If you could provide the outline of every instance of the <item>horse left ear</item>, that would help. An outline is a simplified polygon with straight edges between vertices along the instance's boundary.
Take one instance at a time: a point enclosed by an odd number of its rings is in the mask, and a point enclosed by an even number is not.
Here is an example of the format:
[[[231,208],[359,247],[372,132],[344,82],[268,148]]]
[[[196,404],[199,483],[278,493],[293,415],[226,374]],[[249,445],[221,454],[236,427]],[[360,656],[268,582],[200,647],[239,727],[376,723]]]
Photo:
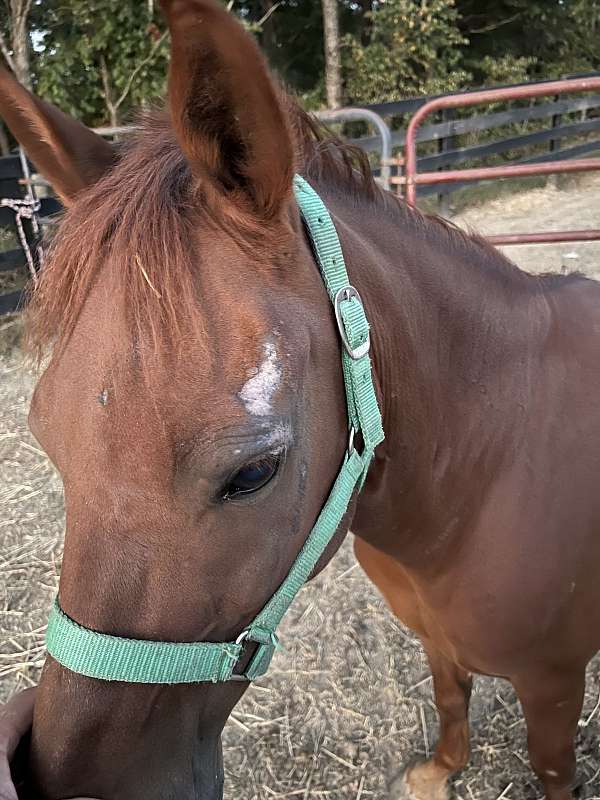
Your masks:
[[[266,220],[276,218],[291,194],[294,169],[294,149],[287,116],[265,62],[254,41],[233,16],[212,0],[161,0],[171,34],[171,62],[169,80],[169,96],[172,121],[180,144],[195,177],[226,198]]]
[[[17,81],[9,71],[0,66],[0,115],[41,173],[46,177],[66,205],[72,203],[78,192],[95,183],[112,167],[116,159],[116,152],[113,146],[74,118],[70,117],[51,104],[36,97]]]

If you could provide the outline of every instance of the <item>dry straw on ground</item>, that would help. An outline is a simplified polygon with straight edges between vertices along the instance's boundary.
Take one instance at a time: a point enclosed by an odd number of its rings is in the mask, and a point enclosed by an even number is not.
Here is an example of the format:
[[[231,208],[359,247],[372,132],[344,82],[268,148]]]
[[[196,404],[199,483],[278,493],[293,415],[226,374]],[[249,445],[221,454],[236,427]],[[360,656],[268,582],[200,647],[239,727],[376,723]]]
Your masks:
[[[234,711],[225,732],[226,800],[272,800],[279,798],[342,800],[385,800],[388,782],[408,759],[430,754],[436,740],[437,724],[428,669],[418,641],[394,619],[355,562],[348,542],[323,575],[302,591],[281,629],[285,650],[276,656],[271,673],[251,687]],[[44,655],[43,638],[45,619],[58,581],[64,512],[60,481],[26,428],[27,408],[35,378],[23,365],[19,350],[12,349],[0,357],[0,700],[18,688],[35,684]],[[542,794],[527,764],[524,720],[512,688],[502,680],[478,679],[471,710],[473,755],[469,767],[454,780],[454,795],[461,800],[533,800]],[[592,223],[600,198],[600,181],[592,179],[573,192],[542,190],[473,211],[470,218],[484,230],[496,227],[551,227],[553,214],[559,203],[561,224],[569,225],[569,215],[579,228]],[[585,800],[600,800],[600,657],[589,668],[586,697],[577,744]],[[599,247],[594,245],[568,245],[545,250],[520,251],[516,260],[525,266],[560,269],[566,253],[580,256],[565,261],[598,275]]]

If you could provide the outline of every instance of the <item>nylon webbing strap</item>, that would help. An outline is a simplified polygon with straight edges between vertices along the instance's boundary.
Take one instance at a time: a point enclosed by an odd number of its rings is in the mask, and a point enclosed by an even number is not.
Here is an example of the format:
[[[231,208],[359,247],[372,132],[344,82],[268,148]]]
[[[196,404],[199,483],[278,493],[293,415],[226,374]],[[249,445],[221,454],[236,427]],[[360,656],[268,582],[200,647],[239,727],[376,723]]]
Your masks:
[[[329,213],[318,195],[304,179],[297,175],[294,180],[295,196],[311,239],[316,260],[333,304],[343,344],[342,359],[351,441],[349,450],[324,507],[284,581],[251,624],[241,633],[236,642],[218,643],[181,643],[130,639],[97,632],[80,625],[65,614],[56,600],[50,615],[46,638],[48,653],[65,667],[77,673],[104,680],[161,684],[170,684],[238,679],[252,680],[266,672],[277,645],[276,629],[299,590],[309,577],[337,530],[356,490],[362,487],[376,447],[384,437],[381,417],[376,398],[369,355],[369,325],[358,292],[350,285],[340,241]],[[256,647],[243,671],[237,667],[246,641],[257,643]],[[362,436],[362,453],[352,447],[352,440],[359,432]]]
[[[364,469],[362,458],[355,450],[346,460],[339,473],[332,490],[311,532],[285,580],[250,626],[251,631],[255,625],[275,630],[299,590],[309,577],[327,546],[333,537],[348,507],[350,500]]]
[[[177,643],[130,639],[96,632],[80,625],[65,615],[56,600],[49,619],[46,637],[48,649],[52,656],[64,666],[77,673],[100,679],[130,682],[171,684],[207,681],[223,681],[229,679],[243,647],[234,643]]]
[[[295,195],[313,245],[314,254],[333,305],[339,292],[345,288],[351,287],[339,238],[335,226],[327,209],[320,197],[305,179],[296,174],[294,181]],[[372,379],[371,361],[368,354],[355,360],[343,348],[342,359],[350,426],[362,433],[365,451],[369,461],[364,465],[367,470],[374,450],[384,438],[381,416],[378,406]],[[339,302],[340,315],[343,321],[346,337],[352,347],[357,348],[367,340],[369,328],[363,305],[356,297]]]

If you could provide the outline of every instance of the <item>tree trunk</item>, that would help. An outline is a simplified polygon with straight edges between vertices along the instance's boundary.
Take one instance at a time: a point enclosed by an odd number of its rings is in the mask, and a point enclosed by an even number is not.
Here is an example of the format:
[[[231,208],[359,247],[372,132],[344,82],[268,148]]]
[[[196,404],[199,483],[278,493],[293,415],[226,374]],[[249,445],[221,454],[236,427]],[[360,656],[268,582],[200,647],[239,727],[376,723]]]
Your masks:
[[[270,62],[276,49],[276,39],[274,23],[274,15],[272,11],[275,4],[275,0],[262,0],[260,4],[263,19],[265,20],[261,27],[261,45]]]
[[[118,104],[115,100],[109,71],[105,57],[101,54],[100,59],[100,71],[103,88],[103,94],[108,114],[108,119],[110,126],[114,128],[119,126],[120,121],[118,111]]]
[[[373,0],[360,0],[359,4],[361,8],[361,16],[360,33],[361,43],[365,48],[370,43],[372,26],[372,20],[370,16],[367,16],[372,12]]]
[[[325,56],[325,75],[327,104],[329,108],[339,108],[342,104],[342,89],[339,21],[337,0],[322,0]]]
[[[8,135],[5,127],[3,123],[0,123],[0,156],[6,156],[10,154],[10,145]]]
[[[32,84],[30,70],[30,43],[28,25],[28,16],[30,11],[32,0],[10,0],[11,18],[11,34],[12,60],[16,77],[25,87],[31,90]]]

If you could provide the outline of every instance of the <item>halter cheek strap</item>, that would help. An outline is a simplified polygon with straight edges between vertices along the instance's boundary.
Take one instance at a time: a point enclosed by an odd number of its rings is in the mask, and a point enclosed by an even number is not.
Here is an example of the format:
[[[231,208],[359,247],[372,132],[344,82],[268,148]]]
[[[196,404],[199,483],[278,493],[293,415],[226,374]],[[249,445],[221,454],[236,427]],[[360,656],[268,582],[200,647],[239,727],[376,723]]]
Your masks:
[[[349,422],[349,446],[333,488],[315,524],[284,581],[258,615],[234,642],[216,643],[203,642],[183,643],[131,639],[100,633],[80,625],[62,611],[57,598],[50,615],[46,638],[48,652],[59,663],[74,672],[102,680],[157,684],[171,684],[236,680],[252,680],[266,673],[278,643],[276,629],[299,590],[309,577],[337,530],[355,491],[362,488],[376,447],[384,438],[381,417],[374,390],[369,352],[369,327],[360,295],[350,284],[338,235],[327,209],[314,189],[297,174],[294,179],[295,196],[312,243],[315,257],[332,303],[342,343],[342,361]],[[239,664],[245,641],[257,644],[251,659],[242,670]],[[363,444],[362,454],[354,446],[355,436],[361,433]]]

